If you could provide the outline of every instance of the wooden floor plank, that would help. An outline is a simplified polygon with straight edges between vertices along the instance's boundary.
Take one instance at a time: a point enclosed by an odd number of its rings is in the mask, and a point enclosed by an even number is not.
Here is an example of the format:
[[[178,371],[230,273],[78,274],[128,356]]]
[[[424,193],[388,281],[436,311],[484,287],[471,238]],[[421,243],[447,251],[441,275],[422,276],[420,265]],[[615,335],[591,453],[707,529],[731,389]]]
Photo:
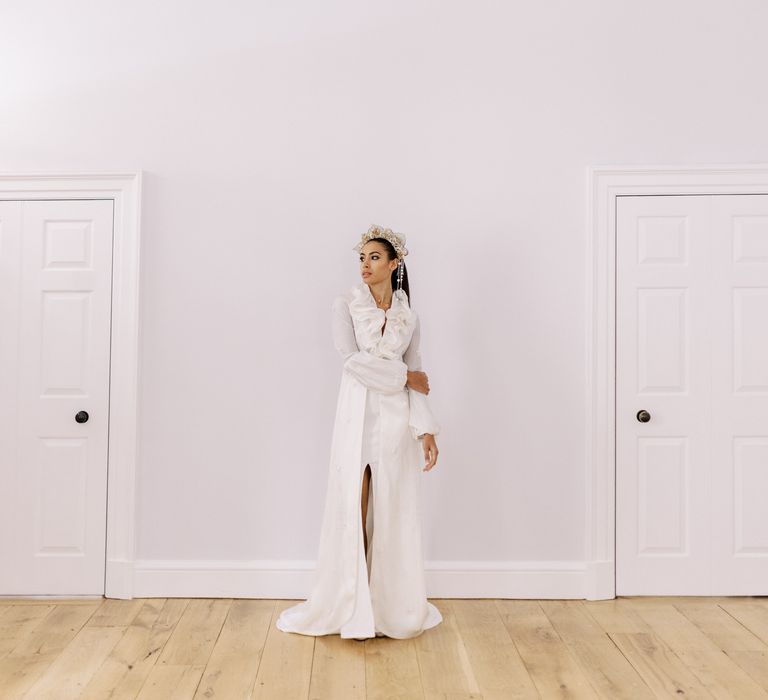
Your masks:
[[[156,665],[137,697],[137,700],[189,700],[194,694],[198,686],[205,667],[201,665],[166,664],[161,666]]]
[[[402,640],[385,637],[377,637],[365,641],[366,696],[367,700],[423,700],[424,696],[416,648],[413,639]]]
[[[142,608],[129,626],[121,639],[84,689],[80,700],[127,700],[136,698],[145,683],[161,652],[189,603],[189,599],[171,599],[153,598],[143,600]]]
[[[253,700],[295,700],[308,698],[316,637],[280,631],[275,625],[275,620],[284,609],[297,603],[292,600],[281,600],[275,607],[273,612],[252,695]]]
[[[651,700],[656,697],[631,664],[607,634],[588,613],[584,602],[575,600],[545,600],[540,603],[546,616],[577,662],[599,696],[613,700]]]
[[[41,624],[42,620],[54,610],[54,605],[46,606],[36,605],[30,606],[16,605],[5,608],[0,619],[0,660],[16,648],[20,641],[29,635],[34,628]]]
[[[552,626],[538,602],[533,600],[497,600],[496,604],[505,625],[522,658],[528,672],[542,697],[563,698],[597,698],[598,696],[577,662]]]
[[[17,657],[27,657],[33,655],[44,656],[54,656],[63,650],[79,630],[99,607],[100,603],[93,603],[87,606],[57,606],[36,625],[29,635],[25,636],[9,655]]]
[[[85,625],[30,689],[26,695],[35,700],[58,700],[78,697],[90,680],[125,632],[126,627],[104,626],[90,627]]]
[[[190,601],[162,649],[139,694],[139,698],[160,698],[164,695],[169,698],[181,697],[190,698],[195,693],[232,603],[232,599],[204,599]]]
[[[144,601],[140,599],[132,599],[128,600],[118,599],[105,599],[103,603],[87,622],[87,626],[92,627],[97,626],[110,627],[108,626],[123,627],[127,627],[132,623],[143,607]]]
[[[65,649],[101,603],[97,601],[86,605],[56,605],[28,634],[23,637],[10,653],[0,660],[0,686],[3,690],[3,700],[10,700],[24,695],[39,679]]]
[[[661,697],[676,697],[684,695],[691,698],[710,698],[714,697],[688,668],[631,606],[627,599],[613,599],[615,600],[591,601],[585,609],[607,633],[652,691]]]
[[[453,696],[457,698],[479,697],[480,691],[458,628],[450,599],[432,601],[442,614],[443,622],[413,638],[422,679],[425,700],[431,700]]]
[[[466,599],[450,601],[453,611],[480,693],[487,700],[495,700],[495,698],[516,699],[538,698],[539,694],[511,637],[494,600],[490,599]]]
[[[768,646],[768,599],[749,598],[747,599],[727,599],[718,603],[719,607],[724,610]]]
[[[250,696],[255,683],[257,674],[275,606],[275,601],[259,600],[234,600],[195,694],[195,699],[220,698],[247,700]]]
[[[362,641],[342,639],[336,634],[317,637],[281,632],[274,624],[279,613],[297,601],[247,599],[23,600],[0,602],[0,698],[107,700],[231,699],[446,700],[509,700],[513,698],[602,698],[636,700],[669,697],[768,700],[768,600],[762,597],[655,597],[633,596],[601,601],[555,600],[446,599],[433,601],[443,614],[443,623],[414,638],[401,640],[379,637]]]
[[[639,614],[707,688],[717,698],[738,700],[742,698],[768,699],[768,693],[763,689],[707,636],[671,604],[644,604],[635,607]]]
[[[675,603],[675,607],[707,636],[730,658],[764,689],[768,691],[768,645],[760,638],[722,608],[718,601],[696,601],[680,598]]]
[[[353,639],[344,639],[337,635],[325,635],[317,638],[315,643],[309,693],[309,698],[344,698],[344,700],[366,700],[366,677],[365,646],[366,642]]]
[[[186,607],[171,636],[165,645],[157,661],[158,665],[198,666],[207,664],[214,645],[220,633],[224,621],[232,604],[232,599],[192,599]]]
[[[43,674],[52,663],[52,659],[43,656],[37,657],[13,657],[9,655],[0,662],[0,686],[2,690],[2,700],[15,700],[24,696],[28,690]]]

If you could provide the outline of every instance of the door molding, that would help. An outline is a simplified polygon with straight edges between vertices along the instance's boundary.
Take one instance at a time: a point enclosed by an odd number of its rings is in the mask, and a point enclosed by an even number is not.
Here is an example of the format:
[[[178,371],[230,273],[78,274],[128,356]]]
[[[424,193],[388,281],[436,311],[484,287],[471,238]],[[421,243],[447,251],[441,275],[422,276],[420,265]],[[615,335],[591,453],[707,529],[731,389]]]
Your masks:
[[[768,164],[716,164],[689,166],[587,166],[587,196],[586,373],[587,385],[586,408],[586,504],[584,597],[591,600],[615,598],[616,555],[615,484],[615,405],[616,327],[615,310],[616,288],[616,199],[623,195],[746,194],[768,194]]]
[[[114,203],[114,222],[110,370],[109,429],[105,579],[105,596],[111,598],[132,598],[135,551],[135,485],[137,450],[137,414],[140,244],[141,171],[132,172],[84,173],[0,173],[0,200],[83,199],[112,199]]]

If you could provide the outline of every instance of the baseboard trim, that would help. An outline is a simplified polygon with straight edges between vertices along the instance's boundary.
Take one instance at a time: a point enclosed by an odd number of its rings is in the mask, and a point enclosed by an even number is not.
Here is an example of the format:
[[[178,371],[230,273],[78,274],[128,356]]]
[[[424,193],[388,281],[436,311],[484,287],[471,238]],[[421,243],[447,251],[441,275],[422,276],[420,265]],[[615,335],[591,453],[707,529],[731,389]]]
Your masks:
[[[598,600],[611,599],[615,598],[615,561],[592,561],[587,562],[584,583],[584,597],[588,600]]]
[[[107,563],[105,575],[105,597],[109,598],[124,599],[131,599],[133,590],[134,561],[118,559],[109,559]]]
[[[134,563],[133,597],[180,597],[305,599],[313,583],[315,562],[298,560],[227,561],[223,560],[139,560]],[[504,598],[527,599],[585,599],[585,565],[583,561],[535,561],[521,562],[491,561],[426,561],[425,569],[428,598]]]

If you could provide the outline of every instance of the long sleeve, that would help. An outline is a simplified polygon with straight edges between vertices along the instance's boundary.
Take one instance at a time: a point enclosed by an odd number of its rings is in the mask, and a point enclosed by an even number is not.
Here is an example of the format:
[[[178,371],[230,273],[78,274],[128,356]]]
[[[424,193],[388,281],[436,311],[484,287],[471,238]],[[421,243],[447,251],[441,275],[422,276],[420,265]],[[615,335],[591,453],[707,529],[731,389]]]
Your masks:
[[[427,395],[408,387],[410,411],[409,425],[414,438],[421,438],[426,432],[436,436],[440,432],[440,427],[431,410]],[[409,371],[422,371],[422,362],[420,350],[420,319],[417,314],[415,327],[409,346],[404,354],[403,359]]]
[[[367,352],[359,350],[356,342],[352,320],[346,300],[341,296],[335,298],[332,307],[332,331],[334,346],[344,360],[344,371],[348,372],[369,389],[383,393],[394,393],[404,390],[407,380],[407,366],[403,361],[378,357]]]

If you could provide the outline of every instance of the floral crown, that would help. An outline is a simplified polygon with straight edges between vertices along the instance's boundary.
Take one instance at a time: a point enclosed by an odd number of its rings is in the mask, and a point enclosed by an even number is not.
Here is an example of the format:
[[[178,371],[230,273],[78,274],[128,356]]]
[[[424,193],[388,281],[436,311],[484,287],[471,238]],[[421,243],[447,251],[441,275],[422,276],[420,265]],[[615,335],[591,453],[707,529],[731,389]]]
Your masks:
[[[388,228],[386,229],[376,225],[372,225],[366,233],[362,234],[361,241],[352,249],[360,253],[363,246],[369,241],[374,238],[382,238],[388,240],[393,246],[396,252],[397,259],[402,260],[409,253],[405,246],[406,238],[404,234],[394,232]]]

